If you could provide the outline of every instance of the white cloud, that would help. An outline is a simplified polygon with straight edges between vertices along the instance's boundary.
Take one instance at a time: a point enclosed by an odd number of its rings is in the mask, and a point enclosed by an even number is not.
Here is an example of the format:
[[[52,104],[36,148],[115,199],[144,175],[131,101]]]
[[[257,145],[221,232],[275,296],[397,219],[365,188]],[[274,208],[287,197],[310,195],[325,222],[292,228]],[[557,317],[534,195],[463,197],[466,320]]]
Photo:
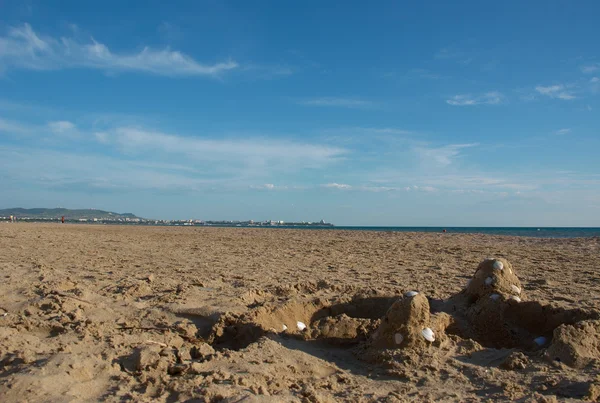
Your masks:
[[[551,98],[555,98],[565,100],[571,100],[577,97],[563,85],[552,85],[550,86],[536,86],[535,89],[539,94],[550,97]]]
[[[168,48],[162,49],[153,49],[145,46],[141,51],[117,54],[112,52],[107,46],[93,39],[87,42],[81,42],[73,38],[61,37],[60,39],[38,35],[28,23],[22,26],[10,28],[7,36],[0,37],[0,63],[6,66],[34,70],[53,70],[71,68],[90,68],[108,71],[137,71],[167,76],[187,76],[202,75],[209,76],[218,74],[239,67],[235,61],[228,61],[212,64],[201,64],[191,57],[178,51],[173,51]]]
[[[328,107],[338,107],[354,109],[366,109],[375,107],[375,104],[369,101],[353,98],[324,97],[323,97],[319,98],[311,99],[300,101],[299,104],[307,106]]]
[[[72,123],[68,121],[54,121],[48,123],[48,127],[49,127],[51,131],[57,134],[62,134],[66,133],[71,132],[75,129],[75,125]]]
[[[414,147],[413,149],[422,161],[428,164],[434,163],[435,165],[446,166],[452,164],[453,160],[460,155],[461,150],[479,145],[475,143],[470,143],[468,144],[453,144],[440,147],[422,147],[424,146]]]
[[[557,135],[563,135],[570,134],[572,130],[569,128],[565,128],[558,130],[554,133]]]
[[[598,77],[594,77],[590,79],[590,83],[596,83],[600,82],[600,78]]]
[[[502,94],[496,91],[492,91],[479,96],[473,96],[469,94],[456,95],[446,101],[449,105],[456,106],[471,106],[484,104],[487,105],[495,105],[499,104],[503,102],[505,98]]]
[[[600,71],[600,63],[596,63],[592,64],[581,66],[581,71],[585,74],[590,74]]]
[[[329,184],[320,185],[325,188],[344,189],[344,190],[351,189],[352,187],[351,185],[345,184],[331,183],[327,183]]]

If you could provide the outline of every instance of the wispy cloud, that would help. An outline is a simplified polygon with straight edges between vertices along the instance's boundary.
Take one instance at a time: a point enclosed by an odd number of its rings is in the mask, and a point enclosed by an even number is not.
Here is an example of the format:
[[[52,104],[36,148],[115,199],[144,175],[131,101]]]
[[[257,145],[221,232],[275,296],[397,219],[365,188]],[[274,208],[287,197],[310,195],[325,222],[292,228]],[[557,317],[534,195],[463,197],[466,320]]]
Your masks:
[[[323,107],[337,107],[355,109],[370,109],[375,107],[376,105],[371,101],[354,98],[326,97],[319,97],[321,98],[308,99],[297,102],[302,105],[308,106]]]
[[[121,150],[127,153],[137,153],[141,151],[151,151],[159,153],[176,154],[182,155],[195,160],[208,161],[220,160],[229,162],[242,161],[257,166],[267,166],[272,162],[284,163],[290,166],[316,167],[335,161],[347,151],[341,148],[324,145],[308,144],[291,141],[256,138],[230,139],[210,139],[198,137],[189,137],[130,127],[120,127],[105,135],[101,135],[99,139],[107,144],[117,145]]]
[[[262,190],[284,190],[288,189],[288,186],[282,185],[277,185],[270,183],[265,183],[267,184],[257,185],[251,185],[250,187],[251,189]]]
[[[75,130],[75,126],[72,122],[66,121],[54,121],[48,123],[48,127],[49,127],[51,131],[57,134],[71,133]]]
[[[492,91],[478,96],[474,96],[470,94],[456,95],[451,98],[446,100],[449,105],[456,106],[463,106],[486,105],[495,105],[500,104],[504,101],[505,97],[501,93],[496,91]]]
[[[473,143],[467,144],[452,144],[440,147],[414,147],[413,150],[423,162],[429,164],[433,163],[442,167],[447,166],[453,163],[455,158],[459,157],[461,152],[463,149],[477,146],[479,144]]]
[[[581,71],[585,74],[592,74],[596,72],[600,71],[600,63],[592,63],[594,64],[589,64],[581,66]]]
[[[0,37],[0,63],[5,66],[33,70],[52,70],[72,68],[88,68],[114,72],[125,71],[135,71],[167,76],[213,76],[239,67],[235,61],[230,60],[212,64],[202,64],[186,54],[166,48],[162,49],[153,49],[145,46],[140,52],[118,53],[112,52],[107,45],[101,43],[92,38],[88,42],[83,42],[71,37],[54,38],[49,36],[38,35],[28,23],[21,26],[10,28],[6,36]]]
[[[576,98],[576,96],[562,84],[558,85],[544,86],[536,86],[535,89],[539,94],[552,98],[566,100],[572,100]]]
[[[557,135],[566,135],[571,133],[571,128],[562,128],[564,129],[560,129],[554,132]]]
[[[22,124],[18,122],[7,120],[0,118],[0,132],[2,132],[14,135],[17,134],[29,134],[32,132],[33,128],[27,125]]]
[[[352,186],[347,184],[329,183],[321,185],[322,187],[327,188],[339,189],[343,190],[347,190],[352,189]]]
[[[436,59],[447,60],[453,60],[460,64],[467,65],[473,61],[473,57],[469,55],[464,51],[460,49],[455,46],[449,46],[444,48],[443,48],[436,52],[434,56]]]

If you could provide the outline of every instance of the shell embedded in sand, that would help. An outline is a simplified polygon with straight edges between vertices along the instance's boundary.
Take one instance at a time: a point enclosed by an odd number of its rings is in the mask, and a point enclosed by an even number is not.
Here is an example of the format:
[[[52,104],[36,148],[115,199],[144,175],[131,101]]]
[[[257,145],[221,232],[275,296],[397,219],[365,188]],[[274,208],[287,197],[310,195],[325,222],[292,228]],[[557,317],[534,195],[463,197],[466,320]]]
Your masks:
[[[404,338],[403,334],[397,333],[394,335],[394,340],[396,344],[401,344],[403,342]]]
[[[522,293],[521,292],[521,288],[519,288],[519,287],[515,285],[511,285],[511,287],[512,291],[513,291],[518,294]]]
[[[297,327],[299,331],[302,331],[306,329],[306,325],[302,322],[298,321],[297,323]]]
[[[282,326],[282,331],[286,331],[288,328],[284,323]]]
[[[502,270],[503,268],[503,263],[500,261],[496,260],[493,265],[493,268],[496,270]]]
[[[491,299],[495,301],[499,299],[500,297],[500,295],[498,294],[492,294],[490,295],[490,299]]]
[[[488,286],[492,284],[493,280],[493,278],[491,277],[487,277],[485,280],[485,284]]]
[[[404,294],[407,297],[413,297],[419,294],[418,292],[414,291],[409,291]]]
[[[547,341],[546,337],[541,336],[539,337],[538,337],[533,340],[537,345],[541,346],[545,345]]]
[[[510,296],[510,299],[514,300],[518,302],[521,302],[521,298],[517,296]]]
[[[431,342],[435,341],[435,336],[433,331],[429,328],[424,328],[421,333],[426,340]]]

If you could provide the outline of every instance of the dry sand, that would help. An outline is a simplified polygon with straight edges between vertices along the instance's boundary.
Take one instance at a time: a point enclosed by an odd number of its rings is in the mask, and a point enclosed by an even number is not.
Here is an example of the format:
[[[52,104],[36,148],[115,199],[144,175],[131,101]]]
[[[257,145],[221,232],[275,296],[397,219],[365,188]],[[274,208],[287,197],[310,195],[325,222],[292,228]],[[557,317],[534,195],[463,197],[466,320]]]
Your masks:
[[[489,399],[511,401],[597,400],[600,396],[600,239],[539,239],[474,235],[364,232],[360,231],[100,226],[43,224],[0,224],[0,395],[3,401],[193,401],[260,402],[480,401]],[[421,334],[428,327],[435,338],[429,342]],[[412,289],[420,293],[414,296],[403,296]],[[298,321],[307,327],[298,331]]]

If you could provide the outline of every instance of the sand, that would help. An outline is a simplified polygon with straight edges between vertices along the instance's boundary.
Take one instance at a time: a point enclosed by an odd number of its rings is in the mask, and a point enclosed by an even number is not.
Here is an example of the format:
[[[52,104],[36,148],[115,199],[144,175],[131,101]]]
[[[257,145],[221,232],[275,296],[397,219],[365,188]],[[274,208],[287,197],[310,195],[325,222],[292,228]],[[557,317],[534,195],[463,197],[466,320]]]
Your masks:
[[[457,234],[394,233],[362,231],[154,227],[0,223],[0,395],[3,401],[110,401],[293,402],[511,401],[599,400],[600,390],[600,239],[543,239]],[[423,338],[425,328],[431,331],[430,339]]]

